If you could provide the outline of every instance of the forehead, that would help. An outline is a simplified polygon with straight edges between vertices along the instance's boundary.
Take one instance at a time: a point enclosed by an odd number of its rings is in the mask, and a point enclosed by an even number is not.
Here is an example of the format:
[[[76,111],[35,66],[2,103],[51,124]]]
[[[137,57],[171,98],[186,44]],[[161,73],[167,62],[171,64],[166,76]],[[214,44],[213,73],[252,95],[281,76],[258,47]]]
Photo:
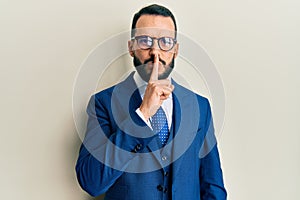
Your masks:
[[[136,25],[135,35],[147,35],[155,37],[166,36],[174,37],[175,33],[175,27],[171,17],[168,17],[156,15],[142,15],[138,20],[136,24]]]

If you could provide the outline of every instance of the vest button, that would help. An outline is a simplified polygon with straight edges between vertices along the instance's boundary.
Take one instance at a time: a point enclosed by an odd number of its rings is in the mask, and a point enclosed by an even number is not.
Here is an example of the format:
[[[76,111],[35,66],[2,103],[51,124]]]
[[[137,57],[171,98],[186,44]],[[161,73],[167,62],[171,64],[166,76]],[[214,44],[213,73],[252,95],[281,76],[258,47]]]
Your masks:
[[[166,156],[162,156],[161,160],[162,158],[162,161],[164,161],[168,158]]]
[[[160,185],[158,185],[157,188],[160,192],[161,191],[163,190],[163,187]]]

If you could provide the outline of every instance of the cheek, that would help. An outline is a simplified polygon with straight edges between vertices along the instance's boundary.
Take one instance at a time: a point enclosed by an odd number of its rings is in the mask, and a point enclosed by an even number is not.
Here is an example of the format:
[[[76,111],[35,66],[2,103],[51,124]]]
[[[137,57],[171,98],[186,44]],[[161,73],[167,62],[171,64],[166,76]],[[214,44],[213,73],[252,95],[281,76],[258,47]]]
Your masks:
[[[174,54],[173,53],[169,53],[165,55],[163,55],[165,56],[161,58],[166,61],[167,64],[170,64],[171,63],[174,56]]]
[[[143,62],[147,59],[149,59],[149,54],[145,53],[147,52],[136,50],[134,53],[135,56],[142,62]]]

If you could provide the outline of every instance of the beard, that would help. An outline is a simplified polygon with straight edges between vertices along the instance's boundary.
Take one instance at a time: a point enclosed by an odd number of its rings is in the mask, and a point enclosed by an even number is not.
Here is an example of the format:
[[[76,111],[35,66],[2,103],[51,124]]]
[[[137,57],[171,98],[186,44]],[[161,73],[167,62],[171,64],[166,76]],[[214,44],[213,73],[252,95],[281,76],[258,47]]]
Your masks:
[[[149,59],[144,61],[144,63],[142,63],[134,54],[133,61],[134,65],[137,71],[143,80],[147,82],[149,81],[152,71],[147,71],[146,66],[147,68],[147,63],[150,62],[154,63],[154,55],[149,58]],[[175,56],[173,56],[173,58],[170,64],[168,65],[165,64],[167,63],[163,60],[159,59],[160,62],[164,65],[165,71],[161,74],[158,75],[158,80],[164,79],[168,78],[168,77],[174,68],[175,62]]]

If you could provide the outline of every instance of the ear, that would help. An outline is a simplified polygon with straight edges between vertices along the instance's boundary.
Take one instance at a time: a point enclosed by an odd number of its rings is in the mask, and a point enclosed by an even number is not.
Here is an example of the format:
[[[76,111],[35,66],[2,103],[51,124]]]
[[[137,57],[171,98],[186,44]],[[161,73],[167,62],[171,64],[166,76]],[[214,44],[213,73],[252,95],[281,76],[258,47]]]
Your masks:
[[[134,57],[133,45],[133,41],[131,40],[129,40],[128,43],[128,51],[131,56]]]
[[[176,43],[176,44],[174,48],[174,58],[176,58],[178,54],[179,50],[179,43]]]

